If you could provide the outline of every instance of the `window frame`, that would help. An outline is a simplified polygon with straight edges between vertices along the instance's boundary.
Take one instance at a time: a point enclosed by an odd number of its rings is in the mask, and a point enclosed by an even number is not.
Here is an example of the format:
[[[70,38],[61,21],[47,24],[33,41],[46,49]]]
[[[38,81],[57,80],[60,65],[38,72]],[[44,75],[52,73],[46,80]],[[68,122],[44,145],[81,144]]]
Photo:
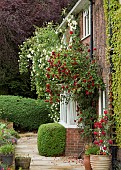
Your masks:
[[[99,109],[98,107],[99,113],[99,117],[102,116],[103,116],[104,111],[106,108],[106,91],[104,90],[105,91],[99,90]]]
[[[76,110],[77,106],[77,102],[75,102],[71,100],[69,100],[67,104],[66,99],[65,97],[69,95],[65,90],[63,94],[60,94],[60,119],[59,123],[63,125],[64,127],[69,128],[77,128],[77,126],[76,122],[73,121],[77,118],[77,114]]]
[[[91,16],[90,11],[90,4],[89,7],[87,9],[83,10],[82,15],[83,13],[83,32],[82,37],[83,35],[82,39],[83,39],[89,36],[90,34],[90,23],[91,25],[90,20],[90,14]]]

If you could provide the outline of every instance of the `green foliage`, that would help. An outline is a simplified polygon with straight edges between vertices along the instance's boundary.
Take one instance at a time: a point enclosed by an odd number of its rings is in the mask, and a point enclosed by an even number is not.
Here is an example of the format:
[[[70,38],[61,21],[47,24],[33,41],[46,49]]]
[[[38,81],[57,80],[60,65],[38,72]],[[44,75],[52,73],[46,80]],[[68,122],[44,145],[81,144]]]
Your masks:
[[[14,145],[10,144],[6,144],[0,147],[0,153],[5,155],[14,153],[15,147]]]
[[[38,149],[40,155],[49,156],[58,156],[63,154],[65,149],[66,132],[66,129],[61,125],[57,123],[51,123],[47,124],[44,124],[39,127],[38,132],[38,137],[37,141]]]
[[[100,149],[100,147],[98,146],[89,146],[89,148],[85,151],[85,155],[91,155],[92,154],[97,155],[99,153]]]
[[[0,145],[2,145],[8,143],[16,144],[17,142],[17,138],[21,138],[20,137],[17,131],[16,131],[12,128],[8,128],[6,124],[4,123],[0,123]]]
[[[47,23],[49,24],[45,27],[40,28],[36,27],[36,30],[34,36],[28,39],[20,46],[20,50],[19,57],[20,58],[19,65],[20,71],[21,73],[31,71],[31,83],[33,88],[34,84],[36,86],[36,90],[38,97],[38,98],[45,99],[46,99],[47,94],[46,96],[45,90],[47,78],[45,75],[46,75],[46,68],[48,64],[47,61],[50,55],[50,50],[51,52],[53,48],[56,48],[60,42],[57,34],[55,30],[57,28],[51,23]],[[55,119],[53,120],[56,121],[59,119],[59,113],[58,109],[52,109],[54,112],[55,113],[50,115],[57,115],[55,116],[50,116]],[[52,107],[54,107],[59,104],[57,103]]]
[[[20,72],[26,71],[31,67],[32,82],[34,81],[36,87],[37,93],[39,97],[43,97],[47,102],[49,101],[52,105],[52,110],[54,110],[54,115],[58,109],[58,105],[60,98],[60,93],[66,91],[71,94],[69,97],[78,102],[80,110],[86,115],[86,121],[88,118],[89,125],[87,129],[89,133],[90,123],[92,127],[92,121],[96,116],[96,105],[98,98],[98,88],[104,88],[104,84],[101,77],[98,73],[98,66],[95,59],[91,62],[90,61],[88,50],[80,41],[77,34],[78,30],[77,22],[75,20],[73,16],[70,16],[67,21],[68,21],[68,25],[72,30],[70,36],[69,34],[70,40],[69,42],[64,42],[66,41],[63,35],[66,30],[58,30],[57,34],[54,29],[52,24],[48,24],[47,27],[41,28],[37,28],[36,33],[35,31],[35,36],[25,42],[21,47],[21,51],[19,56],[20,58]],[[56,115],[58,117],[58,111]],[[88,123],[84,122],[84,125]],[[93,102],[93,107],[92,105]]]
[[[34,36],[30,38],[20,46],[20,51],[19,56],[20,60],[19,64],[20,68],[20,72],[27,72],[30,68],[31,72],[32,83],[36,85],[36,90],[39,97],[45,97],[45,91],[43,91],[44,86],[45,88],[46,78],[45,80],[46,67],[47,59],[50,54],[50,50],[51,51],[53,47],[55,47],[59,44],[59,40],[58,36],[55,31],[56,28],[54,29],[55,26],[51,23],[50,23],[46,26],[48,27],[44,27],[40,28],[36,27],[36,30]]]
[[[20,138],[19,133],[12,128],[10,129],[8,129],[8,131],[10,134],[10,135],[15,137],[16,138]]]
[[[116,126],[117,142],[118,144],[121,148],[121,104],[120,106],[121,100],[121,6],[119,10],[118,9],[115,15],[114,16],[114,23],[115,27],[114,25],[113,35],[112,39],[114,48],[113,61],[114,68],[115,72],[113,74],[113,89],[112,87],[113,91],[113,96],[114,102],[113,100],[114,112],[114,117],[116,122]]]
[[[38,129],[38,127],[42,124],[52,122],[52,121],[49,116],[50,112],[50,106],[45,103],[44,101],[40,100],[36,100],[28,98],[26,98],[15,96],[9,96],[1,95],[0,98],[0,109],[4,110],[0,114],[0,118],[13,122],[15,126],[19,127],[21,129],[31,130]]]
[[[106,16],[107,26],[107,47],[108,51],[107,56],[110,56],[110,50],[113,49],[112,59],[113,65],[112,82],[113,101],[113,105],[114,109],[113,108],[116,128],[116,141],[120,148],[121,146],[121,108],[121,71],[120,72],[121,68],[121,5],[119,5],[119,1],[115,0],[110,1],[110,5],[108,5],[108,0],[104,0],[105,16]],[[109,31],[110,25],[112,28],[112,34],[110,38],[109,34]]]
[[[11,81],[6,84],[7,88],[8,88],[8,92],[7,94],[16,96],[20,96],[32,98],[37,98],[36,91],[35,92],[35,88],[34,86],[32,90],[31,88],[31,84],[30,73],[22,73],[24,74],[19,74],[15,77],[12,79],[11,80]],[[3,95],[2,93],[1,95]]]

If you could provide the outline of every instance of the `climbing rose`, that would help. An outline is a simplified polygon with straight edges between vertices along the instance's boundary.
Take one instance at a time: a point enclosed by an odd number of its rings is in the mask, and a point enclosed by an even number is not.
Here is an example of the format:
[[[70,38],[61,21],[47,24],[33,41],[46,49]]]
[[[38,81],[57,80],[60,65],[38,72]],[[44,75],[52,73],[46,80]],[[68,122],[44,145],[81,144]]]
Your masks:
[[[106,109],[104,112],[104,114],[107,114],[108,113]]]
[[[103,140],[98,141],[101,143],[103,143]]]
[[[70,31],[71,36],[73,33],[73,31]]]
[[[98,132],[94,131],[94,135],[98,135]]]
[[[88,49],[88,53],[89,52],[92,50]]]
[[[104,146],[103,149],[106,150],[108,148]]]
[[[99,144],[99,142],[95,140],[94,143],[95,144]]]
[[[109,144],[113,144],[113,141],[111,140],[108,141]]]
[[[93,48],[93,50],[98,50],[95,48]]]

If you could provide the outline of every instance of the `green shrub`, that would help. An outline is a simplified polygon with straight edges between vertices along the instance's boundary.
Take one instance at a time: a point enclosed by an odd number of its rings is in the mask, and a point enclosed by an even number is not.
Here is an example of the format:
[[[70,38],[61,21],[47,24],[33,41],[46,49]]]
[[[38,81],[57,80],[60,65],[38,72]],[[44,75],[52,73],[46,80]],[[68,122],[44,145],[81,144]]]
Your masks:
[[[39,127],[38,132],[38,137],[37,142],[39,154],[45,156],[58,156],[63,154],[65,149],[66,132],[66,129],[61,125],[57,123],[47,123],[49,124],[44,124]]]
[[[4,110],[1,112],[0,113],[0,119],[6,119],[14,123],[14,126],[21,128],[19,129],[28,130],[37,130],[41,124],[49,123],[52,122],[52,121],[49,116],[51,110],[49,105],[48,104],[41,100],[37,100],[29,98],[25,98],[17,96],[12,96],[0,95],[0,109]]]
[[[12,136],[19,139],[20,137],[18,132],[11,128],[12,129],[8,129],[8,131],[10,134]]]

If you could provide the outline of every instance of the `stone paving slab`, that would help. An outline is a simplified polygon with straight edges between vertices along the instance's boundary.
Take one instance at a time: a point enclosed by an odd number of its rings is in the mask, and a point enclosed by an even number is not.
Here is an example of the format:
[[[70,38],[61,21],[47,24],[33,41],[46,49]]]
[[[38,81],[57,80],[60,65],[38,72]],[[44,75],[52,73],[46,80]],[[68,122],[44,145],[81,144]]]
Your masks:
[[[84,167],[80,167],[76,168],[72,167],[55,167],[45,166],[41,167],[43,166],[39,167],[41,166],[34,166],[32,167],[31,165],[30,170],[85,170]]]
[[[42,156],[38,154],[37,143],[37,134],[29,133],[27,134],[20,134],[21,138],[19,139],[18,140],[15,151],[15,155],[18,156],[22,155],[23,156],[30,156],[31,158],[31,163],[30,170],[84,170],[83,161],[81,159],[77,159],[73,157],[48,157]]]

